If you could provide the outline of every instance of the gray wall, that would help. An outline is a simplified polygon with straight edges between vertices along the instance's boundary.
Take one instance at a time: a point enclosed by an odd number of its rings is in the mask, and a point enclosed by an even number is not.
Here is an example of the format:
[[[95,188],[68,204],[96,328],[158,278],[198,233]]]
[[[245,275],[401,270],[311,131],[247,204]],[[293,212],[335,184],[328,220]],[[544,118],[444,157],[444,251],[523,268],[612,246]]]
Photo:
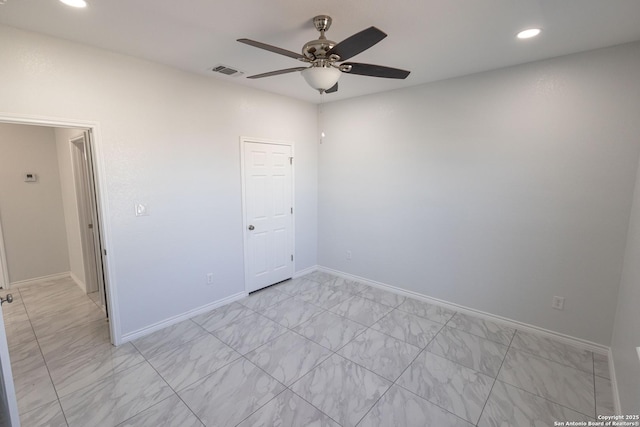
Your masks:
[[[555,59],[324,105],[321,110],[319,128],[327,135],[319,151],[319,265],[605,345],[610,345],[633,189],[640,150],[640,91],[640,42]],[[564,312],[550,308],[553,295],[566,297]],[[353,259],[347,262],[344,251],[352,251]]]
[[[240,159],[240,136],[293,141],[295,146],[296,266],[298,270],[317,265],[317,107],[313,105],[241,86],[212,77],[199,76],[130,57],[0,25],[2,45],[0,91],[0,111],[9,114],[99,122],[99,132],[96,137],[105,174],[103,188],[110,227],[108,261],[113,273],[109,279],[117,295],[120,325],[119,337],[244,291],[243,240]],[[147,203],[150,216],[134,217],[134,203]],[[214,272],[215,285],[207,287],[205,275]]]
[[[0,219],[2,223],[10,283],[56,274],[69,272],[69,261],[56,147],[53,128],[7,124],[0,124]],[[37,174],[37,182],[24,183],[24,175],[28,172]]]

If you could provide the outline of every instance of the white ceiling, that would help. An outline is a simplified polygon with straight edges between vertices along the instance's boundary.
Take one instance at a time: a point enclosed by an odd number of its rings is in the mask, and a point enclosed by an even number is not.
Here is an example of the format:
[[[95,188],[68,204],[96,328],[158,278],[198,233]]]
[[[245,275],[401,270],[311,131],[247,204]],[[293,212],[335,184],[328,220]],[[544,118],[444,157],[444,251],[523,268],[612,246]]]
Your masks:
[[[388,37],[370,49],[353,58],[353,62],[371,63],[412,70],[407,80],[393,80],[342,74],[338,93],[324,95],[324,102],[394,89],[566,54],[640,40],[640,0],[405,0],[398,2],[386,0],[353,1],[337,0],[314,1],[306,0],[89,0],[87,9],[73,9],[55,0],[0,0],[0,23],[96,46],[161,63],[185,70],[316,103],[321,101],[320,95],[308,86],[298,73],[248,81],[245,76],[304,65],[295,60],[236,42],[238,38],[246,37],[297,52],[304,43],[318,37],[310,19],[317,14],[329,14],[333,19],[333,25],[327,33],[328,38],[337,42],[372,25],[387,33]],[[246,72],[242,77],[217,76],[208,70],[220,63]],[[543,34],[535,39],[520,41],[515,38],[516,31],[533,26],[543,27]]]

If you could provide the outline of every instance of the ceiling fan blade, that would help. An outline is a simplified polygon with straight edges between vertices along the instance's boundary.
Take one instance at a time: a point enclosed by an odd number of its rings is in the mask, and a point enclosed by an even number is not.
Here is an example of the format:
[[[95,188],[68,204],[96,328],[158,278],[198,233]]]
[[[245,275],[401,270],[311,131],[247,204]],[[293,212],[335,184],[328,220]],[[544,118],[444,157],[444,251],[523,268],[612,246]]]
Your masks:
[[[237,41],[248,45],[286,56],[296,59],[302,59],[302,55],[298,53],[274,46],[263,43],[256,41],[244,38],[240,39],[237,39]]]
[[[246,77],[250,79],[255,79],[274,76],[298,71],[302,71],[308,67],[295,67],[297,68],[293,68],[278,70],[270,72],[250,76]]]
[[[364,30],[349,37],[336,45],[330,50],[328,51],[326,56],[328,57],[333,54],[339,55],[341,61],[346,60],[368,49],[385,38],[387,34],[373,26]]]
[[[344,63],[340,66],[349,66],[352,68],[348,71],[343,71],[349,74],[363,75],[367,76],[387,78],[398,79],[405,79],[410,73],[410,71],[378,65],[359,63]]]
[[[336,81],[335,85],[325,91],[325,93],[333,93],[338,91],[338,84]]]

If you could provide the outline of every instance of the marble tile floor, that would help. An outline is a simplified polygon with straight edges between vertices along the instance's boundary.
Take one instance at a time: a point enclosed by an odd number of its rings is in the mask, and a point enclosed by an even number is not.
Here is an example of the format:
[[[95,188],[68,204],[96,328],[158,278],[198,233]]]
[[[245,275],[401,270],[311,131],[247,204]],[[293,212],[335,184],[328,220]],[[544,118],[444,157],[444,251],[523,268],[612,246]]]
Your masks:
[[[37,283],[8,290],[0,290],[2,297],[11,292],[15,300],[10,304],[5,303],[2,307],[16,393],[22,426],[57,425],[67,426],[66,420],[61,410],[59,397],[83,386],[94,378],[107,375],[110,371],[105,363],[108,354],[99,352],[114,350],[122,360],[123,349],[116,349],[109,344],[108,324],[102,307],[87,295],[68,277],[54,280],[44,280]],[[90,331],[93,339],[87,340],[84,332]]]
[[[269,288],[116,348],[109,344],[105,319],[61,322],[63,330],[52,334],[49,328],[26,327],[32,312],[54,319],[61,314],[51,307],[30,308],[30,304],[47,302],[36,290],[14,292],[18,305],[5,312],[11,352],[23,426],[341,426],[552,426],[554,421],[585,421],[614,412],[607,357],[541,336],[324,273],[317,272]],[[49,284],[53,300],[61,300],[67,291],[84,319],[87,307],[67,283]]]

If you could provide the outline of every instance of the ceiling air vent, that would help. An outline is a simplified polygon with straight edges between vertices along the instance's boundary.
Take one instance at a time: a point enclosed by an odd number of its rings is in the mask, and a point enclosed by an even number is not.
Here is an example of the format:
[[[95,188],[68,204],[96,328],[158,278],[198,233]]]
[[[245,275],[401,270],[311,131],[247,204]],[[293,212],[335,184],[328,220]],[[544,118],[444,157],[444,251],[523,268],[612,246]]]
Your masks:
[[[223,65],[219,65],[212,68],[212,71],[217,73],[224,74],[224,75],[236,77],[244,74],[244,73],[236,69]]]

